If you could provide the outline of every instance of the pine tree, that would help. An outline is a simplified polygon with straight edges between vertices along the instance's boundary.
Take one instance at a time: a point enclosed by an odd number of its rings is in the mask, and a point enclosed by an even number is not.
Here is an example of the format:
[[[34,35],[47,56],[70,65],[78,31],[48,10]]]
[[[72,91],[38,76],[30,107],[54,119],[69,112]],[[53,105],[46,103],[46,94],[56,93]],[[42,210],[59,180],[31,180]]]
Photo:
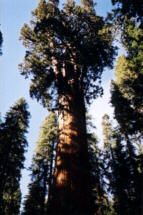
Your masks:
[[[107,169],[108,167],[106,174],[109,181],[109,187],[111,192],[113,196],[114,204],[113,206],[115,211],[118,215],[124,215],[138,214],[137,211],[138,211],[136,201],[137,197],[136,188],[136,184],[135,182],[136,178],[134,174],[134,170],[132,164],[132,160],[133,160],[130,156],[128,151],[125,145],[125,139],[120,130],[120,127],[113,128],[110,119],[108,115],[104,115],[102,126],[103,124],[104,144],[104,148],[106,161]]]
[[[143,48],[143,30],[142,25],[139,20],[137,23],[136,17],[133,19],[124,19],[124,26],[122,29],[122,43],[125,48],[127,52],[126,56],[124,55],[120,56],[117,61],[115,69],[116,69],[115,74],[116,79],[115,82],[112,82],[111,91],[112,95],[111,102],[114,107],[115,117],[120,125],[121,130],[124,135],[128,150],[130,158],[130,162],[132,163],[132,167],[135,177],[134,183],[135,185],[135,193],[136,205],[138,208],[138,213],[141,214],[143,210],[142,203],[142,190],[140,189],[143,185],[142,181],[143,175],[142,171],[138,171],[142,161],[141,160],[142,156],[138,150],[142,143],[143,131],[142,126],[143,128],[143,96],[142,92],[143,90],[142,86],[143,78],[143,70],[142,65],[143,51],[142,46]]]
[[[143,74],[142,62],[143,52],[143,30],[138,23],[136,23],[134,19],[129,19],[131,20],[125,20],[124,24],[124,28],[122,34],[122,43],[125,48],[127,52],[126,61],[127,59],[127,65],[129,69],[133,74],[133,72],[136,73],[136,78],[134,75],[134,79],[137,78]]]
[[[29,188],[28,195],[26,195],[24,202],[24,208],[22,214],[23,215],[32,215],[30,214],[39,215],[45,215],[47,211],[46,199],[47,193],[48,175],[48,168],[47,159],[36,156],[35,155],[32,161],[31,174],[31,181],[27,188]]]
[[[18,180],[13,177],[14,178],[10,178],[5,185],[5,187],[3,193],[3,200],[2,211],[1,211],[3,214],[10,215],[10,214],[15,215],[19,214],[19,211],[21,203],[21,195],[20,184]]]
[[[25,199],[24,204],[24,209],[22,215],[32,215],[30,214],[39,215],[43,215],[49,213],[50,209],[51,191],[52,180],[54,169],[55,157],[55,153],[57,141],[57,117],[55,113],[51,112],[46,118],[42,124],[40,131],[39,138],[36,144],[35,154],[32,161],[32,165],[30,169],[31,171],[31,182],[28,187],[29,187],[29,192]],[[38,192],[38,196],[37,198],[37,194]],[[48,197],[48,202],[47,200]]]
[[[139,100],[140,95],[139,93],[138,98],[135,97],[135,93],[137,93],[137,90],[136,92],[131,89],[133,89],[131,85],[130,84],[128,88],[126,83],[126,85],[125,85],[121,83],[119,85],[118,82],[112,85],[112,97],[111,101],[114,107],[115,117],[120,125],[121,131],[124,136],[124,140],[126,143],[126,149],[128,152],[128,156],[129,156],[128,160],[130,164],[130,168],[132,169],[132,176],[133,186],[135,190],[133,196],[134,196],[134,200],[132,203],[132,207],[134,203],[134,208],[138,208],[138,214],[141,214],[142,208],[142,191],[140,188],[142,187],[142,183],[141,179],[143,176],[143,172],[138,172],[139,168],[142,156],[140,155],[138,159],[138,153],[137,144],[141,145],[142,143],[142,107],[138,102],[138,106],[134,105],[134,103],[137,99],[140,103],[141,105],[141,100]],[[128,73],[127,69],[125,74],[120,72],[120,76],[119,80],[127,83],[126,80],[126,76],[128,80],[129,78],[129,82],[132,81],[133,77],[133,73]],[[136,79],[136,83],[138,83],[138,79]],[[130,94],[126,93],[130,91]]]
[[[25,161],[24,153],[26,149],[27,145],[27,142],[25,134],[27,133],[28,121],[29,117],[29,113],[27,110],[27,104],[26,102],[23,98],[18,100],[18,102],[14,104],[6,114],[4,121],[5,122],[1,122],[0,129],[0,155],[1,159],[0,164],[0,182],[1,180],[0,187],[0,214],[5,215],[17,215],[19,211],[21,198],[20,183],[21,173],[21,169],[24,168],[24,159]]]
[[[24,61],[20,66],[22,74],[27,77],[32,75],[30,91],[31,96],[36,99],[42,101],[43,105],[47,105],[51,108],[58,104],[59,116],[59,120],[58,145],[56,159],[56,166],[54,176],[52,194],[52,201],[53,214],[67,213],[90,214],[89,188],[88,175],[89,175],[88,152],[86,131],[85,108],[85,98],[88,103],[99,94],[103,92],[99,84],[103,70],[107,66],[111,67],[113,62],[113,57],[115,53],[112,43],[112,39],[111,29],[107,22],[101,17],[96,15],[92,1],[83,1],[81,6],[77,5],[74,1],[67,1],[61,9],[58,5],[58,2],[41,0],[38,6],[33,12],[33,19],[30,26],[25,24],[21,30],[21,40],[23,40],[23,44],[27,49]]]
[[[41,131],[40,134],[39,139],[36,144],[36,156],[40,156],[42,159],[46,159],[48,172],[47,178],[48,176],[48,185],[47,183],[48,189],[48,194],[47,192],[48,198],[48,207],[50,207],[51,197],[51,191],[53,180],[53,176],[55,161],[55,155],[57,144],[57,117],[55,113],[53,112],[51,112],[46,118],[41,127]]]
[[[90,136],[88,133],[88,150],[89,154],[90,172],[90,182],[91,196],[93,204],[93,210],[94,214],[101,215],[99,214],[106,215],[107,215],[107,212],[110,211],[109,204],[105,189],[104,172],[103,156],[101,151],[98,146],[97,137],[93,134],[95,133],[91,133]]]
[[[110,210],[109,208],[109,204],[105,189],[104,172],[103,155],[101,150],[98,145],[98,138],[95,134],[94,131],[96,128],[91,121],[92,119],[90,115],[88,115],[86,116],[87,120],[87,134],[88,146],[90,173],[90,185],[91,195],[93,214],[101,215],[99,214],[106,215],[108,214],[106,213]]]

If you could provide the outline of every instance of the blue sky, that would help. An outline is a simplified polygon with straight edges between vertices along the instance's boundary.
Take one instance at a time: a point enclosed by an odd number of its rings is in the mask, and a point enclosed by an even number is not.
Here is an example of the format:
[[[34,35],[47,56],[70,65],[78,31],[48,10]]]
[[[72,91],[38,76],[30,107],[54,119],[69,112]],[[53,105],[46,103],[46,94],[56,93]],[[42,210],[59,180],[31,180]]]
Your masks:
[[[34,145],[38,137],[39,128],[42,122],[47,115],[47,110],[43,109],[41,105],[37,103],[37,100],[32,100],[29,96],[29,81],[20,75],[18,68],[18,64],[22,62],[23,58],[24,58],[25,50],[18,38],[19,38],[20,34],[20,30],[24,23],[29,23],[31,16],[31,12],[37,5],[39,1],[37,0],[1,0],[0,5],[0,28],[3,34],[4,40],[2,50],[3,54],[0,58],[0,95],[1,99],[0,106],[0,111],[3,117],[7,110],[8,111],[9,107],[13,105],[19,98],[24,97],[27,101],[29,105],[29,110],[31,114],[29,132],[27,135],[29,145],[28,152],[26,155],[26,159],[25,166],[28,168],[30,165],[34,147]],[[109,103],[109,91],[110,79],[113,78],[113,71],[106,70],[103,76],[103,83],[105,90],[105,94],[102,99],[100,98],[93,103],[91,107],[91,113],[95,119],[95,123],[97,127],[97,133],[100,139],[101,135],[101,118],[105,112],[112,113]],[[106,14],[106,11],[110,11],[111,7],[111,3],[110,0],[98,0],[96,10],[97,8],[97,14],[104,15]],[[27,184],[29,180],[27,169],[22,172],[23,175],[21,185],[23,195],[27,194]]]

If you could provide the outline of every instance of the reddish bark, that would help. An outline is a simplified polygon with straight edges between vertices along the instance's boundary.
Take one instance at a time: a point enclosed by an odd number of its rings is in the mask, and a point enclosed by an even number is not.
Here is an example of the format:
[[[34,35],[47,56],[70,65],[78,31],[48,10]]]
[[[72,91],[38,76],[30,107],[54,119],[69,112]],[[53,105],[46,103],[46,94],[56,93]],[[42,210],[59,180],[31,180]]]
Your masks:
[[[89,177],[88,170],[88,154],[86,132],[85,109],[84,100],[83,96],[77,88],[74,88],[71,93],[64,95],[60,98],[60,102],[61,108],[59,112],[59,132],[57,152],[55,170],[54,175],[54,179],[52,193],[52,202],[51,200],[52,215],[65,214],[76,214],[74,213],[83,214],[89,214],[89,186],[88,181]]]

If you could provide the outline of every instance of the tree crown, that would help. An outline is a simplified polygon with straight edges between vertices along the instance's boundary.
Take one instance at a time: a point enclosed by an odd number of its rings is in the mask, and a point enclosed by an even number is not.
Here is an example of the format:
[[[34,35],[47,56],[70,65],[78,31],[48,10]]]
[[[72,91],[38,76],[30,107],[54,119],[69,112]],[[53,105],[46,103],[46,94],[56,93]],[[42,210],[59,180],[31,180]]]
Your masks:
[[[43,105],[46,105],[47,101],[52,101],[52,104],[55,104],[57,100],[57,93],[62,94],[72,89],[72,87],[78,85],[83,92],[88,101],[90,98],[94,98],[97,96],[97,92],[102,93],[102,91],[96,81],[100,81],[103,70],[106,66],[112,67],[115,51],[112,45],[113,38],[111,31],[111,26],[101,17],[96,15],[95,11],[91,3],[85,6],[85,3],[80,6],[73,1],[71,2],[67,1],[61,9],[54,3],[50,1],[46,2],[41,0],[37,8],[32,12],[33,18],[30,26],[25,23],[21,31],[21,35],[20,39],[23,40],[23,44],[27,49],[23,64],[20,65],[21,74],[27,77],[31,77],[30,95],[38,100],[42,101]]]

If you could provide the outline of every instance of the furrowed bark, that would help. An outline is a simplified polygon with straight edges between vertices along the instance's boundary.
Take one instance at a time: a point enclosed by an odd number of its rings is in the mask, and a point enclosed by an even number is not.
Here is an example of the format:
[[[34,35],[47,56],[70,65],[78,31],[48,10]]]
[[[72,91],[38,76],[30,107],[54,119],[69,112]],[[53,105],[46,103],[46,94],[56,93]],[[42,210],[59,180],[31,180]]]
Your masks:
[[[55,164],[55,168],[52,187],[51,188],[51,194],[49,206],[51,215],[61,215],[65,214],[67,215],[72,214],[85,215],[89,214],[89,206],[90,202],[89,198],[89,183],[88,185],[89,176],[88,149],[87,144],[86,129],[85,108],[84,97],[79,81],[78,73],[78,69],[76,64],[73,58],[76,58],[75,53],[72,53],[71,60],[70,64],[63,61],[62,68],[59,68],[57,59],[54,57],[52,57],[52,63],[56,76],[59,98],[59,110],[58,125],[59,123],[58,140]],[[54,50],[54,45],[51,39],[50,43],[50,47]]]
[[[88,170],[88,153],[86,132],[85,109],[84,99],[83,95],[80,91],[78,86],[73,86],[71,92],[66,93],[60,97],[60,101],[59,120],[59,128],[58,143],[55,168],[54,176],[52,193],[51,210],[51,215],[68,214],[89,214],[89,186],[88,181],[89,177]]]

